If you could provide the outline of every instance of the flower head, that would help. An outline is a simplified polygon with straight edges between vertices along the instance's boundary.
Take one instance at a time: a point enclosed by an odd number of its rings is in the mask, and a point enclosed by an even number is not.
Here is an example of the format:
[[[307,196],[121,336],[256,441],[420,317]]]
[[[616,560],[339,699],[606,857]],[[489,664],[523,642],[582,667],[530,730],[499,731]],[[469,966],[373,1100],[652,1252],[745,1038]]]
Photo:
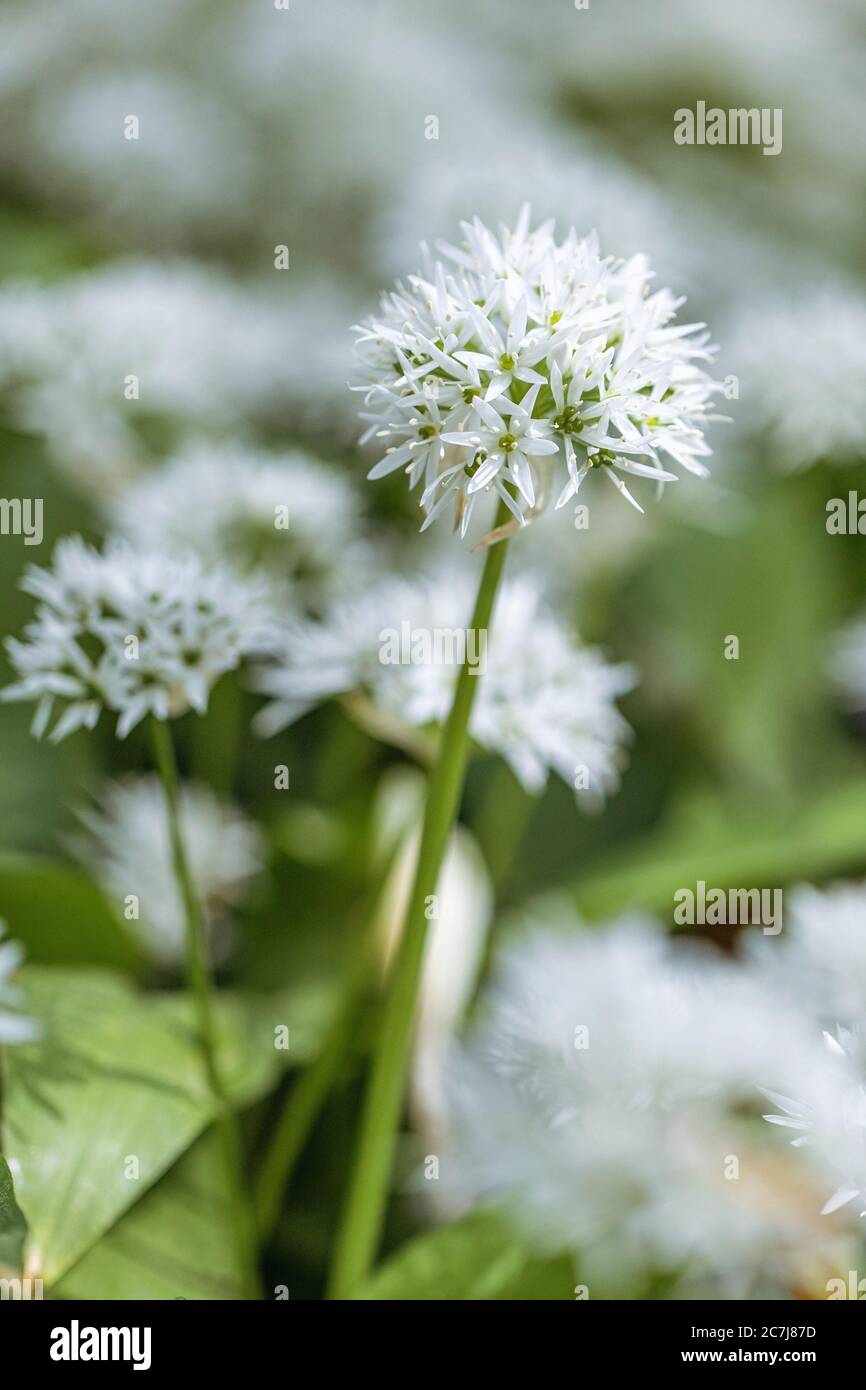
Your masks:
[[[150,712],[159,719],[176,717],[191,709],[204,713],[213,683],[266,641],[266,589],[256,578],[245,581],[218,566],[206,567],[197,558],[138,552],[123,542],[111,541],[101,553],[74,536],[57,544],[51,569],[29,567],[20,586],[39,600],[35,620],[25,628],[24,640],[7,639],[7,651],[19,679],[0,693],[5,701],[37,701],[32,732],[40,738],[49,725],[56,701],[63,709],[49,736],[55,742],[81,727],[94,728],[104,708],[118,715],[117,735],[123,737]]]
[[[21,947],[15,942],[2,940],[6,930],[4,922],[0,921],[0,1045],[31,1041],[39,1036],[38,1024],[20,1012],[21,993],[11,981],[23,958]]]
[[[527,206],[513,231],[503,227],[498,237],[478,220],[462,224],[463,246],[439,245],[445,263],[425,255],[424,270],[383,298],[381,312],[358,327],[358,352],[364,366],[366,440],[376,439],[385,451],[369,475],[375,479],[402,467],[413,486],[423,482],[421,501],[426,526],[450,504],[461,533],[465,535],[476,497],[493,491],[522,525],[556,495],[559,506],[574,496],[588,472],[599,470],[637,507],[621,475],[646,477],[659,484],[675,480],[670,461],[698,475],[706,475],[704,429],[716,385],[701,366],[714,355],[702,325],[677,325],[673,319],[681,302],[667,289],[649,294],[650,271],[644,256],[622,262],[601,258],[595,236],[580,240],[574,230],[557,244],[551,222],[531,231]]]
[[[451,570],[411,582],[387,579],[360,596],[337,606],[325,624],[297,624],[287,629],[278,663],[262,668],[257,687],[273,700],[258,718],[260,732],[273,734],[324,698],[360,691],[385,720],[416,729],[444,722],[451,704],[458,666],[466,657],[481,676],[469,730],[481,746],[504,757],[528,791],[541,792],[551,770],[589,797],[600,797],[616,788],[623,744],[630,732],[614,701],[635,684],[633,668],[609,663],[598,650],[581,647],[569,629],[543,601],[539,582],[523,576],[505,581],[497,606],[495,627],[488,633],[475,633],[464,626],[472,605],[472,580]]]
[[[86,832],[73,838],[70,845],[78,858],[93,870],[109,897],[120,906],[129,894],[137,895],[140,912],[133,925],[146,953],[163,966],[175,966],[183,962],[185,950],[185,912],[175,877],[162,786],[154,776],[109,783],[103,790],[97,805],[78,813]],[[256,825],[235,808],[220,800],[207,787],[186,785],[181,788],[179,802],[181,828],[199,901],[203,904],[212,941],[218,948],[225,939],[224,910],[242,899],[251,879],[262,869],[264,850],[261,835]]]

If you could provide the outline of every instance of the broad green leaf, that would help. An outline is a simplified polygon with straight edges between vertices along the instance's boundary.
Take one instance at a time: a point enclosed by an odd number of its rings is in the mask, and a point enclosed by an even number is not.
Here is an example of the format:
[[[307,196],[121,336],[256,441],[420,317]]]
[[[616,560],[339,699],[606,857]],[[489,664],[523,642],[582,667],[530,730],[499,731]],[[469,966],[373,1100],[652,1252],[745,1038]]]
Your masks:
[[[5,1157],[0,1153],[0,1272],[9,1271],[16,1273],[22,1269],[24,1244],[27,1232],[27,1223],[17,1203],[11,1173]]]
[[[483,1211],[473,1213],[460,1220],[438,1228],[411,1241],[392,1256],[364,1283],[355,1296],[358,1300],[415,1301],[494,1301],[518,1279],[527,1262],[527,1256],[517,1236],[496,1212]]]
[[[231,1227],[223,1164],[214,1131],[208,1131],[111,1229],[62,1279],[53,1291],[58,1298],[94,1300],[235,1299],[243,1295],[233,1260],[234,1240]]]
[[[41,1042],[5,1049],[3,1148],[15,1177],[18,1202],[28,1222],[27,1264],[51,1287],[186,1150],[213,1118],[213,1105],[205,1082],[188,1001],[182,996],[137,993],[124,979],[109,972],[28,966],[21,973],[26,1010],[43,1023]],[[220,1006],[222,1070],[231,1095],[240,1106],[262,1096],[274,1079],[281,1060],[274,1046],[268,1011],[238,999],[226,999]]]

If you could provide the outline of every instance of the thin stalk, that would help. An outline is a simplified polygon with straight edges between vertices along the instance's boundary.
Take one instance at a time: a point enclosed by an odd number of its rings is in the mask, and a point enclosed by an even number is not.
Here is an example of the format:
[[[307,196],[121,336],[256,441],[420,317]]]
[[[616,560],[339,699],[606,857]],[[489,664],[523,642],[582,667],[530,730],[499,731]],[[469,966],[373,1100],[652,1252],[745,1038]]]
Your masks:
[[[416,872],[386,998],[362,1110],[357,1149],[331,1271],[328,1294],[333,1299],[349,1298],[368,1271],[378,1247],[385,1213],[427,935],[429,899],[435,894],[444,855],[459,806],[468,752],[468,726],[480,676],[465,662],[458,675],[452,707],[442,732],[437,758],[431,769]],[[496,593],[505,560],[505,540],[488,548],[471,624],[476,633],[489,630]],[[501,502],[496,524],[506,521],[508,512]]]
[[[206,1079],[215,1105],[215,1121],[223,1156],[229,1201],[229,1211],[235,1233],[244,1297],[257,1298],[259,1294],[253,1227],[243,1179],[243,1147],[237,1118],[224,1085],[217,1060],[217,1029],[213,1000],[214,989],[208,959],[203,913],[193,884],[180,822],[177,764],[171,735],[165,723],[152,717],[150,723],[153,754],[164,792],[174,872],[183,903],[186,934],[188,987],[192,998]]]

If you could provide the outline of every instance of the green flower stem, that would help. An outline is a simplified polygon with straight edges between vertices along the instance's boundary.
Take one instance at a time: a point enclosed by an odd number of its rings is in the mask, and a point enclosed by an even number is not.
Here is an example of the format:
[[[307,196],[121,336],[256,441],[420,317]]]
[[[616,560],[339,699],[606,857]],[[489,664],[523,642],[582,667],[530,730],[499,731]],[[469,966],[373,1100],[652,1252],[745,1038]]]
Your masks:
[[[214,1102],[216,1125],[223,1153],[231,1219],[235,1233],[239,1263],[245,1298],[257,1298],[260,1291],[257,1269],[253,1225],[243,1179],[243,1147],[237,1118],[224,1085],[217,1060],[217,1027],[213,1001],[214,988],[209,967],[203,914],[194,886],[186,853],[180,821],[177,766],[171,734],[164,722],[151,718],[150,725],[153,754],[164,792],[174,872],[183,903],[186,931],[188,984],[193,1003],[207,1082]]]
[[[442,733],[437,759],[431,770],[417,866],[402,933],[390,980],[362,1111],[358,1145],[329,1282],[329,1298],[350,1298],[374,1259],[383,1224],[410,1049],[428,925],[426,911],[428,900],[436,890],[443,858],[458,809],[468,752],[468,727],[479,680],[484,678],[464,663],[458,676],[452,706]],[[470,626],[477,632],[488,630],[508,544],[504,540],[489,547]],[[507,520],[508,513],[501,502],[496,526]]]

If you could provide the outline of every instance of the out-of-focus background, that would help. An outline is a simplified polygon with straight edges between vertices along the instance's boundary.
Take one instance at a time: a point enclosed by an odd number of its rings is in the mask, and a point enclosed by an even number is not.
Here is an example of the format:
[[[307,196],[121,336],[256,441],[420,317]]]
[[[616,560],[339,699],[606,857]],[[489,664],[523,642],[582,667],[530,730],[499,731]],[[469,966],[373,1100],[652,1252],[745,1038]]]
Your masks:
[[[537,803],[491,758],[474,762],[465,809],[502,909],[549,888],[565,888],[590,918],[637,906],[670,917],[672,890],[689,882],[776,885],[866,872],[866,726],[838,698],[831,675],[834,635],[866,605],[862,537],[827,533],[827,501],[866,487],[865,11],[859,0],[588,0],[488,0],[420,6],[392,0],[252,0],[241,6],[225,0],[5,0],[0,13],[0,444],[4,497],[44,499],[43,543],[0,536],[5,632],[19,632],[33,605],[15,586],[27,563],[47,563],[56,538],[74,531],[99,542],[122,489],[182,447],[241,439],[250,446],[307,448],[357,483],[365,537],[384,537],[406,573],[448,539],[414,534],[420,517],[400,478],[364,484],[372,456],[356,448],[358,398],[350,392],[352,324],[373,307],[380,289],[416,267],[418,241],[458,240],[460,218],[513,221],[527,199],[535,217],[598,233],[606,253],[650,255],[659,281],[688,296],[682,316],[711,325],[732,423],[713,427],[713,482],[678,482],[640,518],[614,495],[590,495],[591,528],[575,532],[567,512],[543,519],[513,561],[536,569],[585,637],[638,667],[641,681],[622,706],[635,732],[621,790],[597,816],[579,814],[571,790],[556,780]],[[329,996],[366,885],[377,787],[404,760],[332,707],[313,712],[273,746],[245,732],[260,701],[231,677],[216,691],[214,720],[180,727],[184,770],[232,797],[267,828],[268,870],[237,917],[231,980],[254,988],[290,980],[312,1012]],[[51,748],[28,737],[29,709],[0,704],[0,910],[34,961],[116,963],[146,978],[147,970],[106,902],[68,853],[78,809],[104,778],[144,766],[143,738],[118,742],[108,724]],[[350,1074],[315,1135],[275,1242],[299,1295],[319,1288],[354,1111]],[[678,146],[673,113],[696,105],[782,109],[783,150],[768,158],[759,146]],[[275,746],[292,771],[289,798],[274,789]],[[236,744],[221,736],[221,711],[231,707]],[[140,399],[125,394],[130,373],[140,377]],[[407,1196],[405,1228],[419,1219]]]

